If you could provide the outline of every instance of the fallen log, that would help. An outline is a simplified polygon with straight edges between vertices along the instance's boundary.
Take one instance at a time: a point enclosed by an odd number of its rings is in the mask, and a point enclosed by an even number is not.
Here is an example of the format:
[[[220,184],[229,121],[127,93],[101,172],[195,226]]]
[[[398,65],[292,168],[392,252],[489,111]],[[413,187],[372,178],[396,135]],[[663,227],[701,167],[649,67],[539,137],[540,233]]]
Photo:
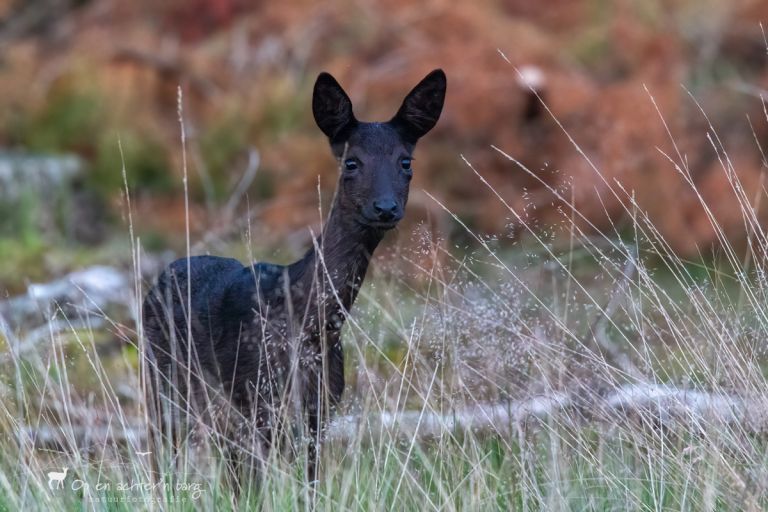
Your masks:
[[[396,412],[366,413],[337,417],[327,428],[326,437],[329,441],[349,442],[355,439],[373,440],[388,436],[399,439],[425,439],[465,432],[481,435],[511,436],[521,426],[551,421],[570,426],[605,423],[620,423],[637,416],[661,426],[690,428],[699,431],[727,428],[749,434],[765,433],[768,429],[768,395],[757,397],[731,393],[685,389],[667,385],[631,384],[618,387],[606,394],[593,396],[587,401],[570,394],[557,392],[505,403],[472,405],[441,414],[427,409]],[[19,432],[20,442],[31,443],[37,447],[93,446],[116,443],[143,446],[146,436],[146,428],[142,422],[135,418],[119,425],[45,425],[23,427]],[[104,412],[94,411],[93,418],[104,418]]]
[[[4,318],[11,330],[44,325],[56,316],[74,319],[81,319],[115,304],[130,306],[132,299],[132,287],[127,275],[114,268],[106,266],[94,266],[67,275],[49,283],[29,285],[26,294],[0,302],[0,317]]]
[[[76,177],[82,174],[84,167],[82,160],[73,155],[47,155],[8,151],[0,151],[0,200],[10,204],[20,201],[26,193],[30,192],[41,199],[42,207],[51,207],[50,203],[56,192],[69,187]]]

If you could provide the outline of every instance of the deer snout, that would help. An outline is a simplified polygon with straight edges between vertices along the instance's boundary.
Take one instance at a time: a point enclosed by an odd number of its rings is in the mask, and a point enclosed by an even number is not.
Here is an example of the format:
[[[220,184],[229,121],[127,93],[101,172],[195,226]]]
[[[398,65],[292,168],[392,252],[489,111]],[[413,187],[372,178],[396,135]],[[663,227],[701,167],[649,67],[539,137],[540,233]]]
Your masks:
[[[402,216],[402,212],[398,204],[394,199],[388,198],[378,199],[373,201],[372,207],[377,220],[381,222],[392,222],[400,220]]]

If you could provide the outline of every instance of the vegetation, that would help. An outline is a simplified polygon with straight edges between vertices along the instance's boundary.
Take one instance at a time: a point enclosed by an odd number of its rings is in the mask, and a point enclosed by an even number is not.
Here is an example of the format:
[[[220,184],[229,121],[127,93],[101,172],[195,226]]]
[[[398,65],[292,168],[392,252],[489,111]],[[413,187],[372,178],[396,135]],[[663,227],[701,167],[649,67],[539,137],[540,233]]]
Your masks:
[[[404,1],[378,5],[344,0],[324,7],[272,1],[257,8],[226,0],[206,2],[118,2],[118,14],[94,1],[73,2],[59,33],[51,22],[11,39],[0,23],[0,39],[10,38],[0,71],[0,144],[37,153],[75,153],[87,166],[81,181],[56,193],[51,220],[39,212],[52,205],[31,193],[0,208],[0,510],[291,510],[763,510],[768,508],[768,284],[764,162],[766,123],[763,100],[765,42],[759,26],[764,2],[727,3],[571,0],[541,7],[524,1],[431,4],[423,13]],[[383,104],[424,71],[414,55],[438,59],[451,80],[445,118],[418,161],[407,217],[413,222],[392,234],[378,255],[344,332],[347,388],[337,421],[328,429],[317,487],[305,483],[302,436],[289,440],[291,456],[275,456],[236,500],[223,471],[219,443],[202,432],[188,439],[163,486],[153,487],[145,445],[139,300],[164,262],[186,252],[189,227],[191,252],[288,262],[308,246],[309,232],[296,227],[318,222],[336,175],[324,141],[310,122],[309,85],[321,67],[336,73],[361,99],[360,118],[379,117],[364,106]],[[131,284],[103,301],[68,292],[47,303],[29,287],[96,264],[109,264]],[[186,153],[179,141],[178,85],[181,89]],[[77,229],[102,223],[99,237],[78,238]],[[47,473],[69,470],[59,489]],[[548,110],[531,93],[531,77],[545,79],[536,91]],[[18,316],[8,312],[20,303],[33,305]]]

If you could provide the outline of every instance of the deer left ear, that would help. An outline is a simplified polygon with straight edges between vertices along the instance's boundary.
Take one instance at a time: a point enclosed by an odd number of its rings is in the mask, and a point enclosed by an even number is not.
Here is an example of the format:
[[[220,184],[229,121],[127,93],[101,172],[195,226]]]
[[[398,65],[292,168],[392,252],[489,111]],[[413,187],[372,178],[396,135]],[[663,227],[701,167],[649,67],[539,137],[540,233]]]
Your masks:
[[[406,97],[397,113],[390,122],[408,142],[414,143],[434,127],[440,116],[443,107],[447,84],[446,74],[440,69],[436,69],[430,73],[416,85]]]
[[[314,87],[312,103],[313,114],[317,124],[333,144],[344,140],[356,123],[352,108],[352,104],[348,96],[333,76],[324,72],[318,76]]]

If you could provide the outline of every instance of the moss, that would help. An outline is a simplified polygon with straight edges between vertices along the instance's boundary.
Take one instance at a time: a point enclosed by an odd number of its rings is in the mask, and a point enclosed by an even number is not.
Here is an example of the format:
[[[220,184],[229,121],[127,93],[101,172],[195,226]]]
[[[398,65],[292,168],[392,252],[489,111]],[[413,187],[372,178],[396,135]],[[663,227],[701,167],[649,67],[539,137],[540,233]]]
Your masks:
[[[34,245],[40,242],[40,234],[37,225],[37,214],[39,199],[31,190],[23,191],[18,201],[10,202],[0,202],[0,236],[5,236],[14,237],[21,245]]]
[[[124,163],[129,185],[133,188],[162,193],[174,191],[175,183],[169,171],[170,167],[165,149],[158,143],[149,137],[141,134],[134,130],[118,133],[113,131],[111,135],[102,135],[97,142],[96,153],[88,182],[99,191],[113,194],[123,188],[122,167]],[[122,159],[120,148],[122,146]]]
[[[79,91],[64,85],[64,88],[54,89],[43,109],[28,118],[20,120],[20,142],[31,149],[42,152],[67,150],[87,153],[91,150],[93,142],[93,134],[100,133],[100,128],[104,121],[103,103],[99,95],[94,92]]]
[[[9,236],[10,237],[0,237],[0,260],[4,262],[0,267],[0,281],[3,285],[2,292],[15,293],[23,290],[27,281],[37,281],[44,280],[47,276],[47,271],[44,263],[45,247],[40,238],[36,236],[23,240]]]
[[[259,134],[269,138],[269,142],[278,140],[287,133],[293,133],[301,127],[303,122],[307,119],[307,106],[306,99],[308,94],[304,91],[297,91],[295,86],[287,79],[274,85],[269,93],[269,99],[264,102],[264,109],[257,123],[254,127]]]
[[[122,349],[122,359],[131,369],[135,370],[139,370],[139,351],[135,345],[124,345]]]
[[[251,187],[252,193],[250,197],[255,200],[264,199],[268,199],[274,197],[276,192],[276,187],[274,173],[269,171],[267,168],[259,171]]]
[[[213,194],[216,199],[223,199],[231,187],[230,179],[237,160],[247,147],[247,132],[244,128],[247,123],[239,114],[227,115],[213,123],[201,136],[200,143],[202,154],[214,187]]]
[[[159,252],[168,248],[168,240],[164,233],[152,230],[154,231],[145,231],[140,234],[142,249],[149,252]]]

